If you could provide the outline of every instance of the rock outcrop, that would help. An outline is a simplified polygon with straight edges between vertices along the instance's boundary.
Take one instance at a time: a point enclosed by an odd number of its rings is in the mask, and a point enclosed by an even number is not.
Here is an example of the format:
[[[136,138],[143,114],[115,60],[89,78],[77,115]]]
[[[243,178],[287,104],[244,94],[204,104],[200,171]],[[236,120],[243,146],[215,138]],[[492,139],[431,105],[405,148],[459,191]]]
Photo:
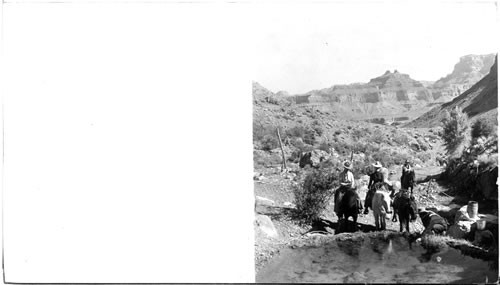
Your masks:
[[[255,221],[257,228],[268,236],[273,238],[277,238],[279,235],[273,223],[269,217],[265,215],[256,215]]]
[[[486,55],[468,55],[461,57],[458,63],[454,67],[453,71],[445,77],[441,78],[429,87],[431,90],[434,99],[442,102],[446,102],[461,94],[471,87],[485,76],[487,75],[495,60],[495,54],[488,54]]]
[[[484,117],[496,119],[498,112],[498,88],[497,83],[498,79],[497,70],[497,56],[495,62],[486,76],[470,88],[450,102],[438,106],[406,125],[406,127],[426,127],[439,125],[445,115],[445,111],[450,111],[456,107],[462,108],[462,109],[470,118],[475,117]]]
[[[408,74],[403,74],[396,70],[393,72],[387,71],[382,75],[372,79],[367,83],[357,83],[346,85],[335,85],[329,88],[311,91],[305,94],[301,95],[292,96],[297,104],[310,104],[328,109],[341,114],[354,115],[378,115],[385,116],[389,114],[395,115],[399,114],[403,116],[405,112],[410,109],[416,110],[428,105],[428,103],[434,101],[431,92],[424,87],[422,83],[411,78]]]

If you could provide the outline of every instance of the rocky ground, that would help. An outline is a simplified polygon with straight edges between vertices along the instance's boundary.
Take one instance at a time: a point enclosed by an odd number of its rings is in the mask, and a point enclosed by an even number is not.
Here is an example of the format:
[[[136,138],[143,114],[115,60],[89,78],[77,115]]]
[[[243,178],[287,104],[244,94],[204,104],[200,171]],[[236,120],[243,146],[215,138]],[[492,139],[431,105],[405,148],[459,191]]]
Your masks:
[[[260,270],[275,256],[279,254],[281,250],[302,239],[307,239],[315,229],[312,225],[301,224],[291,217],[294,200],[292,189],[294,182],[295,173],[281,173],[279,168],[261,169],[256,175],[254,185],[256,200],[255,247],[255,256],[256,272]],[[458,199],[448,194],[448,188],[434,181],[420,183],[414,193],[419,207],[424,207],[438,212],[452,223],[458,209],[467,203],[466,199]],[[337,218],[333,211],[333,198],[322,217],[325,222],[323,229],[327,231],[326,235],[335,235]],[[374,219],[371,212],[367,215],[359,215],[358,220],[358,231],[374,231]],[[438,174],[442,169],[438,167],[416,168],[417,181],[426,181],[426,178]],[[492,205],[480,205],[480,212],[498,215],[497,209]],[[393,216],[388,214],[387,225],[387,231],[399,231],[399,223],[394,223],[389,219]],[[420,232],[424,229],[419,217],[416,222],[410,225],[410,231],[415,232]],[[396,181],[401,175],[395,167],[388,180]],[[359,189],[360,198],[364,199],[367,190]]]

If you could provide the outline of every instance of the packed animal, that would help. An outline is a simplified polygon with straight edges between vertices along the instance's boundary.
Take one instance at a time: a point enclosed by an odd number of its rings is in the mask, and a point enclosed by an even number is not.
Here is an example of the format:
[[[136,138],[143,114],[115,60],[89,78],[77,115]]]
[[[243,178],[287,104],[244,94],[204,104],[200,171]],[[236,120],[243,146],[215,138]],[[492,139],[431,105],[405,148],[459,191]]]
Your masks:
[[[386,219],[388,214],[392,214],[392,222],[399,222],[401,232],[408,232],[410,235],[410,223],[415,222],[419,215],[425,228],[422,234],[442,234],[446,232],[447,227],[446,220],[433,212],[421,209],[418,209],[416,201],[413,195],[413,191],[415,184],[415,174],[412,168],[409,160],[406,160],[402,168],[401,184],[398,182],[392,183],[388,180],[387,169],[383,168],[382,164],[378,161],[371,165],[374,170],[369,176],[368,190],[363,205],[359,196],[352,171],[352,164],[349,160],[343,163],[343,170],[340,174],[339,181],[341,186],[335,191],[334,200],[334,211],[338,218],[338,230],[341,230],[342,225],[347,225],[350,217],[354,224],[354,230],[357,230],[357,221],[358,215],[362,213],[366,215],[371,210],[375,220],[375,226],[376,230],[386,230]]]

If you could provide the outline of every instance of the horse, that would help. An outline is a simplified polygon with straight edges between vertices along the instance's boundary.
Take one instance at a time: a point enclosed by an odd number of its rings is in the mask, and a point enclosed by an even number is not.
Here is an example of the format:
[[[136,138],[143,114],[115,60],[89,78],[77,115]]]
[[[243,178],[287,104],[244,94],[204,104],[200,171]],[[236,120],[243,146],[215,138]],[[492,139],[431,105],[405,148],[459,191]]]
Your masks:
[[[372,203],[372,202],[374,195],[377,191],[386,192],[391,192],[390,196],[389,196],[391,201],[394,196],[395,190],[395,189],[392,184],[390,184],[386,182],[378,182],[369,187],[371,188],[367,193],[365,199],[365,209],[366,209],[364,214],[368,214],[368,210],[369,208],[373,210]]]
[[[389,208],[391,201],[390,197],[388,192],[382,191],[377,191],[373,194],[372,203],[372,209],[375,221],[376,230],[386,230],[386,214],[391,212]]]
[[[392,206],[394,210],[392,222],[397,222],[397,217],[399,217],[400,227],[400,232],[404,232],[404,226],[409,234],[410,233],[409,224],[410,221],[413,222],[417,219],[418,208],[414,197],[412,196],[409,197],[401,192],[395,195]]]
[[[357,192],[355,188],[351,188],[346,190],[343,194],[341,193],[335,195],[336,199],[335,204],[338,205],[338,210],[337,214],[339,221],[339,231],[341,227],[341,221],[345,221],[347,223],[349,217],[352,217],[354,224],[354,232],[357,227],[357,219],[358,215],[362,210],[362,206],[361,201]],[[339,188],[336,192],[340,192]]]

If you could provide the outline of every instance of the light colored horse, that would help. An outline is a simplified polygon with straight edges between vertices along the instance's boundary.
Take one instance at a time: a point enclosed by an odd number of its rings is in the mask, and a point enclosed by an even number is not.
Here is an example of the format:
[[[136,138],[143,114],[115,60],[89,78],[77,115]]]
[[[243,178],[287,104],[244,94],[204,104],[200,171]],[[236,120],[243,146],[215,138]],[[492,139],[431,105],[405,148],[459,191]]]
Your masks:
[[[388,213],[392,213],[389,208],[391,204],[390,193],[386,192],[384,188],[378,190],[373,194],[372,203],[372,207],[373,213],[375,220],[375,225],[377,230],[386,230],[386,216]]]

